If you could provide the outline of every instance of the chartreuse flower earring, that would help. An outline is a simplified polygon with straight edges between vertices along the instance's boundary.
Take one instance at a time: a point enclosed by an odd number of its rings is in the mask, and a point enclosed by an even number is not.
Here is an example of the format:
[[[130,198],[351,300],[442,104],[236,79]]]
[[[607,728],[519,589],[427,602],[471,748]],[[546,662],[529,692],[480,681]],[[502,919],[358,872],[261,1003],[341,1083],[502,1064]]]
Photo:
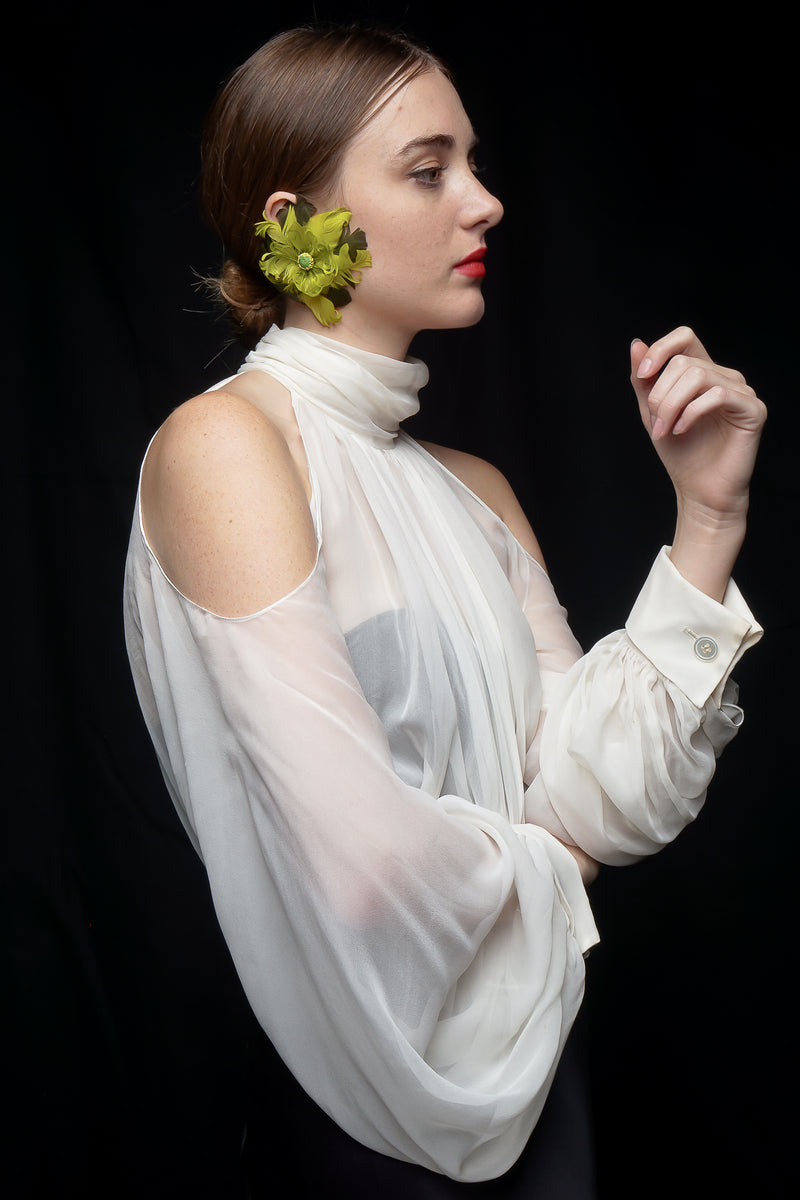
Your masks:
[[[307,306],[324,327],[341,321],[340,309],[353,299],[347,288],[354,288],[360,281],[361,270],[372,265],[365,235],[361,230],[350,231],[351,212],[343,207],[319,214],[309,202],[299,197],[296,204],[286,204],[275,221],[266,218],[255,226],[256,235],[264,239],[268,246],[259,261],[259,269],[277,289]]]

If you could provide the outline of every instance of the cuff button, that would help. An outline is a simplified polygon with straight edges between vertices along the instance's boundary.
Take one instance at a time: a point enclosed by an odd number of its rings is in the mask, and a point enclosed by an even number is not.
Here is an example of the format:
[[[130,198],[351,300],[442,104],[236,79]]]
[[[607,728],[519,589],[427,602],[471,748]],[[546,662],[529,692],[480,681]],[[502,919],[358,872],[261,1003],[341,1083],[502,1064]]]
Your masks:
[[[703,661],[709,662],[714,660],[718,656],[719,650],[718,646],[714,639],[706,636],[697,638],[694,643],[694,651],[697,657]]]

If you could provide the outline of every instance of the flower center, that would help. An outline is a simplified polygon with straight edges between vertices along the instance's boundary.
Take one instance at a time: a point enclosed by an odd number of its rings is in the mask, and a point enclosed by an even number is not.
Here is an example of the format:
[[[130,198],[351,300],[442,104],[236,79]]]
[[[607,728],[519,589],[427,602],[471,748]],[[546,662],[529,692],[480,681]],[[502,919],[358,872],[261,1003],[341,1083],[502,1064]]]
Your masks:
[[[314,265],[314,258],[309,252],[301,252],[298,256],[297,262],[299,267],[303,270],[310,270]]]

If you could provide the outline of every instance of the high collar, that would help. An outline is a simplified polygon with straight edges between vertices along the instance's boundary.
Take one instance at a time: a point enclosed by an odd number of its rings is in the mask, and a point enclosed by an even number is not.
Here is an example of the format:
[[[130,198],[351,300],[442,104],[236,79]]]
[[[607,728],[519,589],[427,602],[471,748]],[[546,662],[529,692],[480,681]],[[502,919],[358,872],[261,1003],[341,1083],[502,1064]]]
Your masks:
[[[291,390],[296,386],[305,401],[325,412],[327,416],[350,431],[379,444],[388,445],[396,438],[400,423],[415,414],[419,408],[418,393],[428,380],[428,369],[421,361],[411,358],[401,361],[370,352],[300,329],[273,326],[246,359],[239,371],[257,369],[272,374]]]

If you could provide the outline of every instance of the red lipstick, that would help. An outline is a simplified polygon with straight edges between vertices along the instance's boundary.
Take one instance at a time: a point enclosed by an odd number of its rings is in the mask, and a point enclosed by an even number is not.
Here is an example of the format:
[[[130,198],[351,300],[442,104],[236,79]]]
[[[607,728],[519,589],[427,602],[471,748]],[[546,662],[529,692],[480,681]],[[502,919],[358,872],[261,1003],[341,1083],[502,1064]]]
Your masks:
[[[457,264],[454,269],[460,273],[472,278],[482,278],[486,272],[486,268],[483,260],[486,254],[487,249],[485,246],[481,246],[470,254]]]

